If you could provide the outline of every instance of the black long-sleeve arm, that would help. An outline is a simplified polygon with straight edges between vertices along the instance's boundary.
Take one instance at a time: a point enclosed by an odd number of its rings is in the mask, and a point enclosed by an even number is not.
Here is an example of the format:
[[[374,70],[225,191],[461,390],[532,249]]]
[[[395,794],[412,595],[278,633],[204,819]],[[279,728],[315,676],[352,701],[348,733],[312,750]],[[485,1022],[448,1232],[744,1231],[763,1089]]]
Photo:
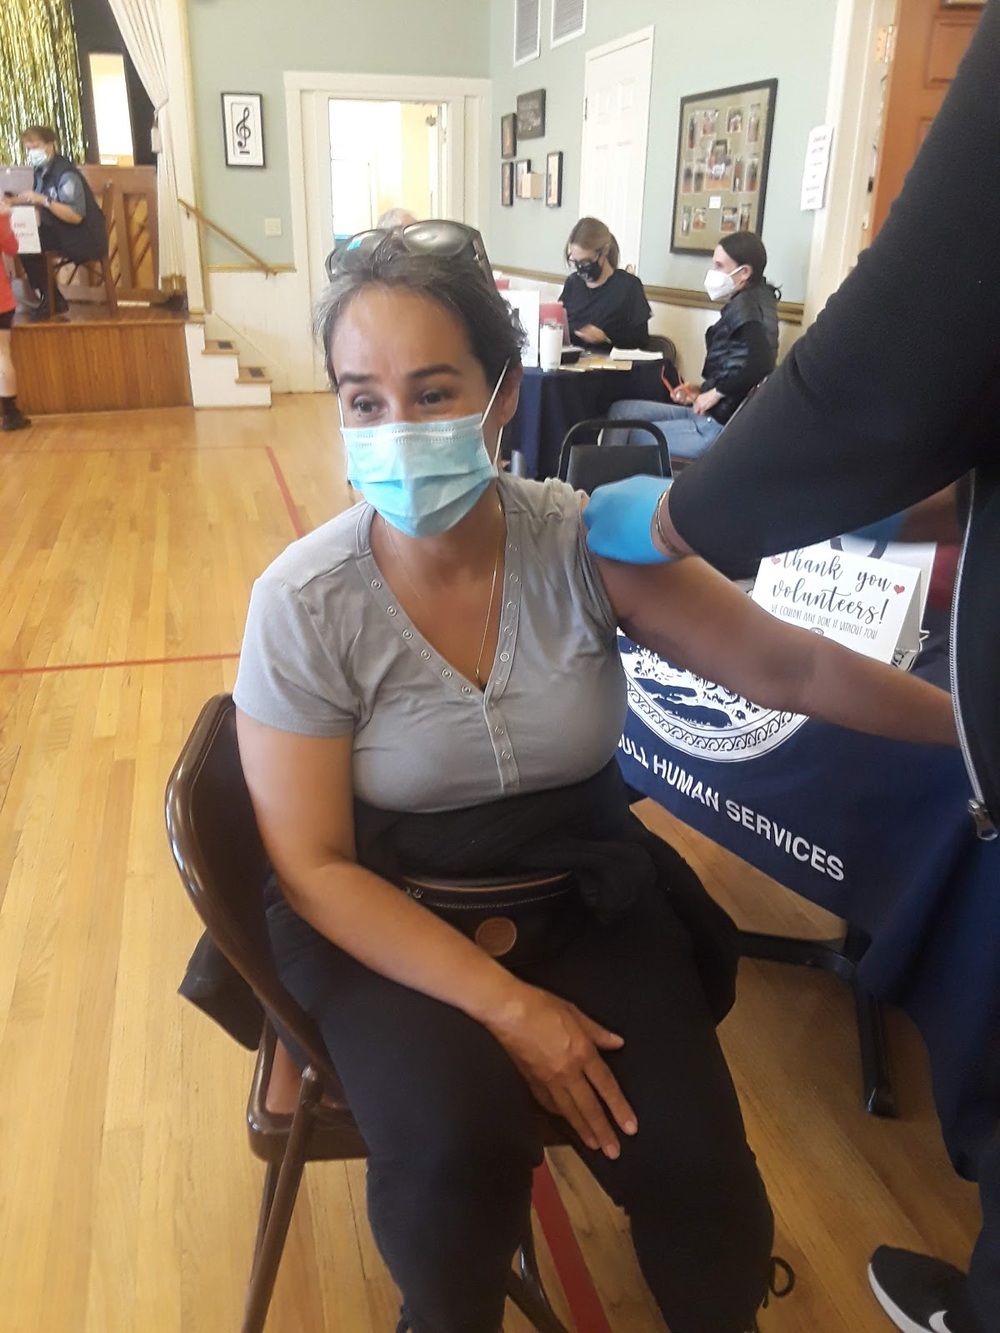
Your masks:
[[[1000,216],[1000,175],[989,166],[1000,159],[1000,0],[990,0],[969,50],[901,192],[875,242],[766,385],[724,431],[715,447],[678,477],[670,496],[670,518],[679,534],[696,551],[721,568],[745,567],[748,560],[847,531],[906,507],[952,481],[979,462],[1000,456],[1000,250],[990,221]]]
[[[773,357],[766,331],[760,322],[754,321],[739,326],[738,339],[734,339],[728,350],[728,367],[726,372],[716,377],[707,377],[702,384],[702,390],[716,388],[724,397],[734,399],[737,404],[757,384],[768,375],[773,367]]]

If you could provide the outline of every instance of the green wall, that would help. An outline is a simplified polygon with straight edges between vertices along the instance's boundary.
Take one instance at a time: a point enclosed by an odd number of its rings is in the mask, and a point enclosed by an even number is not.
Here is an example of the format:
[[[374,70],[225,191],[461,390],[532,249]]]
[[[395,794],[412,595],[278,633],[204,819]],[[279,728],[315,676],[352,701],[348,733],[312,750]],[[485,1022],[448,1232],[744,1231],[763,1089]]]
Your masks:
[[[704,257],[672,255],[668,245],[681,95],[774,77],[779,81],[762,235],[769,252],[769,276],[782,287],[786,300],[804,299],[813,216],[798,207],[807,131],[824,120],[836,0],[609,0],[589,0],[585,35],[552,50],[549,46],[552,0],[543,0],[541,56],[513,69],[513,0],[492,0],[490,76],[494,87],[488,168],[492,182],[487,240],[493,263],[561,273],[563,245],[576,217],[579,198],[581,127],[585,52],[643,27],[654,26],[653,68],[640,275],[648,284],[699,289],[706,265]],[[542,201],[515,200],[512,209],[499,206],[499,118],[514,108],[517,93],[546,88],[546,136],[523,146],[534,170],[543,170],[547,151],[564,151],[563,208],[547,209]]]
[[[283,73],[292,70],[482,77],[489,74],[489,18],[486,3],[471,0],[307,0],[188,0],[188,18],[193,74],[201,210],[270,263],[281,264],[293,261]],[[266,167],[260,170],[225,167],[220,99],[223,91],[262,92]],[[214,240],[207,251],[211,263],[241,263],[239,253]],[[263,235],[263,217],[281,217],[284,235],[269,239]]]

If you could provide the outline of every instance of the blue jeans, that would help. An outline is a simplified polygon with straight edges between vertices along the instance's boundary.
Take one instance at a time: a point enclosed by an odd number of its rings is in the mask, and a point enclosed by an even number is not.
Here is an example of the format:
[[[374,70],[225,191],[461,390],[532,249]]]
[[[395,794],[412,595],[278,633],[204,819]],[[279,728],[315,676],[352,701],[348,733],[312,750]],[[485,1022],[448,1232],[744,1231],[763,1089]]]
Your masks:
[[[693,459],[701,456],[715,441],[724,427],[709,415],[699,416],[689,407],[642,400],[623,400],[612,404],[607,415],[612,419],[632,418],[646,420],[662,426],[671,458]],[[651,443],[651,437],[645,433],[607,430],[604,436],[604,443],[612,445],[627,443]]]

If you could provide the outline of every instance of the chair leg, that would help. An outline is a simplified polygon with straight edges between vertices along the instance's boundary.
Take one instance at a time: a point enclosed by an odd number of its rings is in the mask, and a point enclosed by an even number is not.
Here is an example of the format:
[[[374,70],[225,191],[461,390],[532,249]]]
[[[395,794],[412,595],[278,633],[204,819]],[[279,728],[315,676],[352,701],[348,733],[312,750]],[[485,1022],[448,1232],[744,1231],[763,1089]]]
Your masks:
[[[267,1165],[258,1219],[258,1226],[254,1248],[254,1266],[258,1261],[273,1205],[275,1193],[280,1173],[280,1163],[271,1162]]]
[[[541,1280],[530,1220],[517,1256],[517,1272],[512,1271],[508,1281],[508,1296],[532,1324],[538,1333],[569,1333],[558,1318],[550,1302]]]
[[[47,300],[48,318],[54,318],[56,311],[56,293],[58,289],[56,256],[50,253],[46,253],[46,288],[45,299]]]
[[[298,1101],[287,1144],[274,1187],[263,1236],[258,1235],[257,1249],[247,1293],[241,1333],[263,1333],[266,1318],[305,1163],[313,1110],[322,1095],[322,1083],[315,1071],[310,1067],[303,1072]]]
[[[101,261],[106,298],[110,315],[113,317],[117,316],[118,310],[117,293],[111,268],[110,258],[106,256]]]

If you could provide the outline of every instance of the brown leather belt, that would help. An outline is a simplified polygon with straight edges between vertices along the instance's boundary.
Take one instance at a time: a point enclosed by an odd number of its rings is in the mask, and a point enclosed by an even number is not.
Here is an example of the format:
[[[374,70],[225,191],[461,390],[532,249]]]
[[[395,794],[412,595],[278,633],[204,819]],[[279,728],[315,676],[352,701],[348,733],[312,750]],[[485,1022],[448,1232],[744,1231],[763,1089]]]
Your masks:
[[[578,933],[587,918],[574,876],[570,871],[458,880],[416,875],[403,875],[400,885],[407,894],[468,937],[491,956],[513,966],[528,963],[553,952]]]

